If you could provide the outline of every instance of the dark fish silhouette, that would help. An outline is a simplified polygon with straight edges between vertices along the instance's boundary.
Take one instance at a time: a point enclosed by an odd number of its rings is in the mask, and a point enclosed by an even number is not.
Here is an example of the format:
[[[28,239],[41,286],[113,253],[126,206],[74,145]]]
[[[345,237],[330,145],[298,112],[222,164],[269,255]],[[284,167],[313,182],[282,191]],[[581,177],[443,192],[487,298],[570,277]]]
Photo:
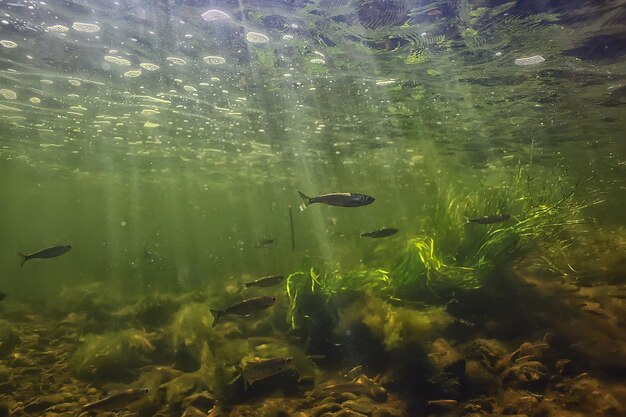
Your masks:
[[[0,301],[4,300],[6,298],[6,294],[1,292],[0,293]]]
[[[242,375],[246,384],[251,385],[257,381],[262,380],[282,372],[291,366],[293,359],[292,357],[287,357],[285,358],[276,358],[254,362],[246,362],[246,366],[242,369]]]
[[[376,238],[382,238],[386,237],[391,236],[397,233],[400,230],[393,228],[383,228],[378,230],[370,232],[365,232],[360,234],[361,237]]]
[[[267,239],[262,239],[258,241],[255,245],[255,248],[266,248],[272,245],[276,241],[272,238],[265,238]]]
[[[212,327],[216,326],[223,316],[227,315],[248,316],[256,312],[262,311],[270,307],[275,303],[276,299],[274,296],[260,296],[244,300],[233,305],[224,310],[210,310],[214,317]]]
[[[299,195],[303,199],[303,203],[299,207],[300,211],[302,211],[311,204],[316,203],[321,203],[334,206],[347,207],[356,207],[368,205],[374,202],[375,198],[367,195],[354,193],[334,193],[313,197],[312,198],[307,196],[298,190]]]
[[[148,394],[148,388],[133,388],[117,393],[116,393],[94,402],[84,405],[81,410],[83,412],[95,410],[110,411],[117,411],[125,408],[132,403],[139,400]]]
[[[21,264],[21,268],[25,262],[31,259],[41,259],[57,257],[62,255],[68,252],[73,246],[67,245],[61,245],[59,246],[55,246],[43,249],[39,251],[29,255],[25,255],[18,252],[19,256],[23,257]]]
[[[269,287],[278,284],[283,281],[284,277],[280,275],[275,275],[273,276],[268,276],[257,279],[249,282],[245,282],[244,285],[246,288],[253,287]]]
[[[467,219],[467,223],[474,223],[486,225],[489,224],[493,224],[503,222],[509,220],[512,216],[509,214],[497,214],[495,215],[489,215],[471,219]]]

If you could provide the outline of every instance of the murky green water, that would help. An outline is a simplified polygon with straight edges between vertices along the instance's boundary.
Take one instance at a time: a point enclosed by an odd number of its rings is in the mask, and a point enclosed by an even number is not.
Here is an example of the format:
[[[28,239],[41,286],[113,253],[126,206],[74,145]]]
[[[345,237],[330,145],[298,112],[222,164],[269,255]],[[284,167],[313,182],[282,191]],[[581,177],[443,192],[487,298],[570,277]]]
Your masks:
[[[382,374],[406,360],[403,348],[417,345],[436,356],[414,332],[423,331],[461,343],[480,336],[519,341],[535,340],[546,332],[567,338],[566,346],[579,344],[553,323],[523,316],[506,321],[508,304],[543,315],[549,302],[527,305],[539,295],[498,287],[502,275],[552,278],[602,286],[606,300],[566,300],[570,307],[590,302],[606,307],[616,329],[623,325],[623,275],[626,131],[626,4],[622,1],[423,1],[419,0],[201,1],[0,1],[0,291],[8,296],[0,305],[0,317],[19,323],[46,304],[61,318],[73,312],[83,314],[70,356],[82,342],[127,328],[162,334],[174,344],[143,349],[141,364],[181,363],[178,345],[195,346],[189,354],[209,372],[201,337],[211,337],[210,315],[193,302],[222,307],[252,295],[273,294],[279,299],[270,316],[240,324],[243,338],[305,333],[297,345],[304,353],[332,358],[324,371],[360,364]],[[314,204],[300,214],[298,190],[312,197],[337,191],[374,195],[375,203],[355,209]],[[157,323],[147,324],[133,312],[118,313],[147,296],[172,297],[172,312],[155,300]],[[235,357],[222,356],[227,344],[210,345],[211,375],[244,357],[269,357],[237,347]],[[29,260],[22,268],[16,252],[29,253],[63,243],[72,245],[71,252],[55,258]],[[268,290],[239,293],[240,282],[278,273],[286,282]],[[460,333],[419,309],[424,302],[472,325]],[[492,313],[508,324],[482,327],[473,305],[500,304]],[[373,336],[390,355],[373,367],[378,356],[357,347]],[[504,214],[512,217],[501,224],[464,224],[468,218]],[[383,228],[399,228],[393,236],[371,240],[359,234]],[[212,381],[193,385],[219,398],[224,384]],[[354,322],[370,328],[366,339],[349,338],[355,332]],[[186,314],[207,326],[183,331]],[[385,389],[402,393],[403,377],[397,375]],[[401,330],[377,327],[378,320],[398,321]],[[606,352],[618,351],[626,339],[616,335]],[[546,300],[573,292],[551,288]],[[594,360],[586,350],[578,372]],[[81,365],[73,365],[72,373],[88,380]],[[386,319],[374,318],[369,310],[387,311]],[[18,402],[19,388],[3,392]],[[409,415],[422,415],[419,406],[409,405]],[[423,401],[448,398],[437,391]],[[100,385],[111,375],[95,372]],[[255,247],[263,238],[273,240],[264,247]],[[469,397],[468,390],[457,398],[460,404]],[[125,386],[142,385],[131,378]]]

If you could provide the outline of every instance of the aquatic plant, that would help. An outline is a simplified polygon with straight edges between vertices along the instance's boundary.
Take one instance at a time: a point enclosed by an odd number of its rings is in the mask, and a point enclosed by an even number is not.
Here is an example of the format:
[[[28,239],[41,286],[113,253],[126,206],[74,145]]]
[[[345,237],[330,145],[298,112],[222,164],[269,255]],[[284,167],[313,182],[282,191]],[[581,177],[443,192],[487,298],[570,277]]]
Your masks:
[[[153,293],[143,296],[134,303],[126,306],[120,309],[114,314],[117,318],[122,319],[126,322],[131,320],[136,321],[138,325],[156,328],[163,325],[169,321],[172,314],[178,310],[180,302],[170,295],[164,294]]]
[[[514,261],[533,251],[556,252],[555,248],[566,247],[572,239],[569,232],[573,226],[589,222],[583,213],[584,209],[601,200],[582,201],[575,198],[576,191],[592,178],[586,180],[564,193],[563,177],[558,176],[556,181],[540,181],[531,177],[528,169],[520,166],[506,182],[464,194],[445,183],[435,189],[432,210],[419,225],[425,234],[409,239],[405,250],[394,264],[386,268],[365,268],[353,271],[336,270],[328,272],[318,272],[313,267],[308,272],[295,272],[286,280],[286,290],[290,304],[289,320],[292,328],[307,326],[316,310],[328,309],[330,316],[334,314],[337,297],[356,292],[372,291],[390,299],[436,302],[448,300],[455,291],[469,291],[479,289],[497,277]],[[468,217],[478,217],[486,214],[510,214],[510,219],[490,224],[479,224],[468,222]],[[320,300],[314,308],[310,305],[315,297]]]
[[[349,334],[348,330],[355,325],[365,324],[373,335],[380,340],[386,351],[420,345],[427,341],[433,336],[439,334],[446,326],[452,322],[452,318],[445,311],[445,307],[432,307],[418,310],[410,308],[395,306],[369,291],[363,297],[342,310],[340,325],[337,329],[339,334]]]
[[[96,378],[112,378],[117,379],[127,377],[132,374],[132,370],[148,363],[150,355],[156,350],[152,340],[154,336],[138,329],[128,329],[123,331],[98,335],[92,334],[85,336],[84,342],[74,354],[70,362],[73,370],[79,377],[87,379]]]
[[[10,353],[16,345],[18,345],[20,341],[20,338],[15,328],[8,321],[0,319],[0,358],[1,358]]]
[[[460,197],[454,197],[454,190],[450,190],[441,198],[426,226],[427,236],[410,239],[406,251],[389,273],[395,295],[403,298],[420,299],[451,295],[454,291],[475,290],[485,285],[515,259],[519,258],[532,251],[541,251],[548,247],[562,247],[567,245],[570,239],[566,227],[590,222],[583,214],[583,210],[593,204],[597,204],[601,200],[587,202],[574,199],[575,191],[589,180],[584,181],[559,198],[551,184],[532,184],[525,169],[519,168],[510,181],[494,188],[488,188]],[[501,223],[487,224],[475,224],[464,221],[465,216],[474,216],[485,213],[512,214],[512,219]]]

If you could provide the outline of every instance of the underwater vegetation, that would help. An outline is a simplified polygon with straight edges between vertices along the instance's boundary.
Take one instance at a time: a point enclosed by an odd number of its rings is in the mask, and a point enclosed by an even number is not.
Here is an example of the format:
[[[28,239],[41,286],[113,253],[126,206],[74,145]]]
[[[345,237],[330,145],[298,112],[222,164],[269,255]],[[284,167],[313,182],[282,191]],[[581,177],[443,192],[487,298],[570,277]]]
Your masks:
[[[150,362],[150,356],[155,350],[151,335],[139,330],[129,329],[124,331],[102,335],[90,334],[85,337],[85,341],[75,353],[71,360],[72,367],[78,376],[85,378],[99,378],[122,377],[130,370],[135,369]]]
[[[289,322],[293,329],[311,327],[312,316],[325,309],[330,317],[337,317],[337,306],[349,299],[354,300],[355,293],[371,292],[385,299],[403,302],[430,303],[445,303],[461,292],[477,290],[502,277],[515,262],[532,253],[559,254],[573,242],[573,231],[577,225],[592,222],[583,211],[590,206],[600,203],[600,199],[589,193],[586,200],[580,200],[576,191],[590,181],[592,177],[568,189],[563,184],[563,178],[542,180],[531,176],[531,169],[519,166],[507,181],[464,194],[449,186],[437,188],[429,216],[415,220],[423,231],[421,235],[410,238],[403,253],[378,268],[365,268],[350,270],[318,271],[314,266],[307,272],[295,272],[286,279],[286,290],[290,305]],[[556,269],[556,262],[543,256],[543,268]],[[478,217],[479,221],[468,221],[473,217]],[[490,216],[482,217],[487,212]]]
[[[427,300],[450,297],[453,292],[479,289],[503,273],[503,268],[531,252],[544,250],[549,246],[567,246],[570,241],[571,228],[579,224],[591,222],[583,213],[584,209],[600,200],[580,201],[575,191],[584,184],[579,184],[569,191],[563,192],[560,179],[556,185],[530,178],[530,172],[520,167],[510,180],[492,188],[488,188],[460,197],[456,197],[452,189],[435,208],[431,220],[425,223],[426,236],[415,237],[408,242],[406,251],[391,269],[390,276],[396,291],[394,295],[403,298]],[[480,213],[510,214],[511,218],[501,223],[489,224],[463,223],[465,216]]]
[[[0,359],[6,355],[11,352],[14,347],[19,343],[20,339],[18,333],[14,327],[8,321],[4,320],[0,320]]]

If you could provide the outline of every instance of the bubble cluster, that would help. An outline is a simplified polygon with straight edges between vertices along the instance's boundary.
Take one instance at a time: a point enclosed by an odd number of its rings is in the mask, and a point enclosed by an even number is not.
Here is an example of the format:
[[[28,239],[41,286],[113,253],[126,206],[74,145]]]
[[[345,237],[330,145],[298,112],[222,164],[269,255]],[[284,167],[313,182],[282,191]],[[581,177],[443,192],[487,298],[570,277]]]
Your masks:
[[[42,84],[46,84],[50,85],[54,83],[52,80],[45,79],[41,79],[40,81]]]
[[[144,69],[148,71],[154,71],[159,69],[160,67],[157,65],[150,63],[140,63],[139,65]]]
[[[94,33],[100,31],[100,27],[98,25],[89,23],[74,22],[72,25],[73,29],[79,32]]]
[[[269,42],[269,38],[265,35],[257,32],[248,32],[246,35],[246,39],[249,43],[256,44],[264,44]]]
[[[124,77],[131,78],[139,77],[142,73],[142,71],[140,70],[129,70],[123,74]]]
[[[69,28],[65,26],[61,25],[54,25],[46,28],[47,31],[50,32],[60,33],[64,33],[69,31]]]
[[[314,58],[309,61],[314,64],[319,64],[323,65],[327,63],[326,62],[324,59],[318,58]]]
[[[38,104],[41,103],[41,99],[37,97],[33,97],[29,98],[29,101],[34,104]]]
[[[186,61],[185,60],[181,58],[171,57],[167,57],[166,60],[167,61],[172,64],[177,65],[186,65]]]
[[[0,89],[0,95],[2,95],[5,99],[12,100],[16,99],[17,98],[17,94],[13,91],[8,89]]]
[[[515,59],[515,65],[526,66],[531,65],[535,65],[541,63],[545,61],[545,60],[546,59],[539,55],[534,56]]]
[[[183,88],[188,92],[197,92],[197,89],[195,87],[188,85],[184,85]]]
[[[144,123],[144,127],[147,128],[154,128],[159,126],[159,124],[157,123],[155,123],[147,121]]]
[[[209,22],[223,20],[230,19],[230,16],[226,13],[219,10],[213,9],[207,11],[200,16],[204,19],[204,20]]]
[[[131,62],[130,61],[126,59],[108,55],[104,56],[104,60],[108,62],[116,64],[122,66],[130,66]]]
[[[18,46],[15,42],[7,40],[0,40],[0,45],[1,45],[6,48],[15,48]]]
[[[207,64],[212,65],[221,65],[226,63],[226,61],[223,57],[217,56],[207,56],[203,57],[203,59]]]
[[[67,81],[73,86],[80,86],[81,84],[81,82],[79,80],[71,79]]]

